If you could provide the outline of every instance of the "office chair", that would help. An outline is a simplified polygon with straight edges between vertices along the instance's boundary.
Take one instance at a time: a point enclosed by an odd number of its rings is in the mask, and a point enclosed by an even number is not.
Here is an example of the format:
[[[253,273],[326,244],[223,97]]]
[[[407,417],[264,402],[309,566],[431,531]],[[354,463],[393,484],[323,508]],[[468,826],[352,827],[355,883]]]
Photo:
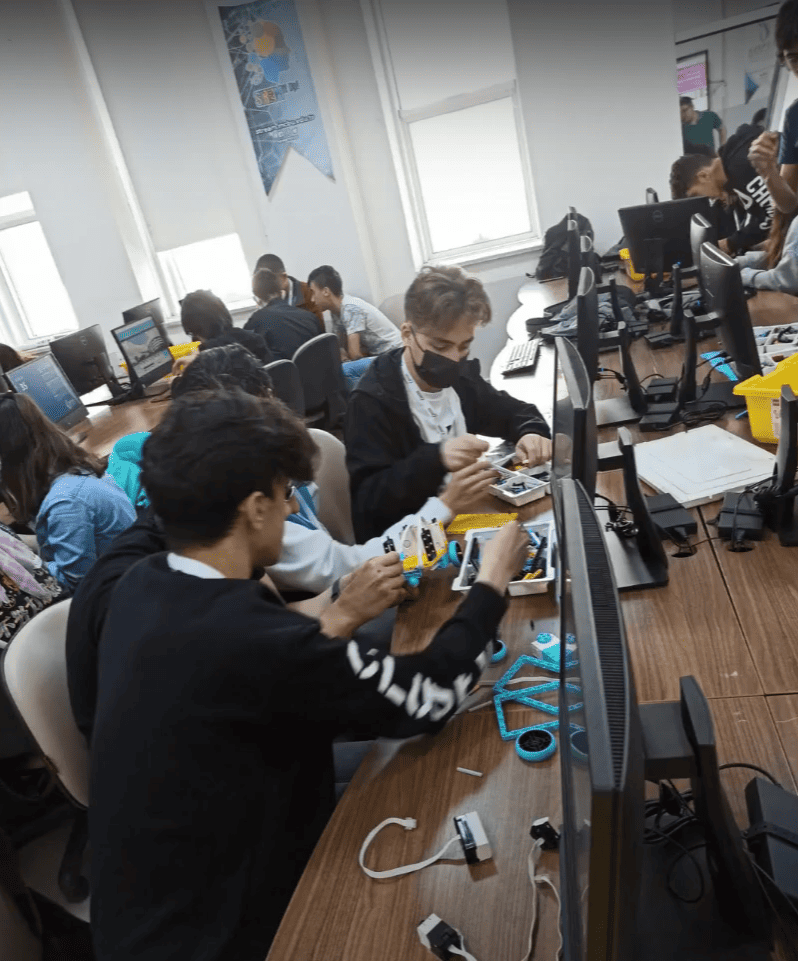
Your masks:
[[[322,430],[310,428],[309,432],[321,451],[321,457],[316,471],[315,480],[319,488],[318,497],[318,516],[331,535],[338,541],[351,545],[355,543],[351,514],[351,506],[349,476],[345,461],[345,448],[343,443],[331,434]]]
[[[330,431],[341,430],[346,406],[347,389],[341,365],[339,341],[335,334],[327,333],[316,336],[301,346],[293,356],[293,362],[297,367],[304,391],[306,423]]]
[[[404,294],[401,293],[392,295],[383,300],[378,309],[394,323],[399,328],[405,319],[404,304]]]
[[[264,366],[264,370],[270,375],[272,381],[274,393],[282,401],[295,413],[300,417],[305,417],[305,401],[303,388],[299,373],[293,361],[285,359],[280,359]]]
[[[76,724],[69,699],[66,666],[66,626],[71,600],[57,603],[41,612],[24,625],[4,652],[1,668],[2,682],[10,701],[58,785],[78,811],[58,874],[59,887],[68,901],[75,903],[85,900],[89,892],[88,883],[80,873],[82,858],[87,839],[87,810],[89,791],[89,751],[85,739]]]

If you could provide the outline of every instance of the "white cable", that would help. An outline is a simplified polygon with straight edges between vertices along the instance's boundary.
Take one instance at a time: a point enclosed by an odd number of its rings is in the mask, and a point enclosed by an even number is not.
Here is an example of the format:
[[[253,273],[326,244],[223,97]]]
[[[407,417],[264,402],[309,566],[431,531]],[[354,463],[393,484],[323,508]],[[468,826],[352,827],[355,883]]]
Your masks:
[[[556,887],[548,874],[537,875],[536,871],[542,845],[542,841],[538,839],[534,844],[528,856],[528,873],[533,889],[533,913],[527,950],[521,961],[528,961],[533,951],[535,926],[537,921],[538,903],[538,884],[547,884],[552,890],[558,903],[558,921],[559,945],[555,955],[555,961],[559,959],[563,946],[561,923],[562,902]]]
[[[414,818],[388,818],[375,827],[366,837],[360,851],[358,860],[361,868],[369,877],[376,879],[388,879],[417,871],[429,866],[442,858],[451,845],[460,841],[460,836],[456,835],[448,841],[438,853],[422,862],[403,866],[385,871],[373,871],[365,866],[364,861],[366,850],[379,832],[386,826],[390,824],[398,824],[406,830],[414,830],[418,824]]]
[[[460,949],[455,946],[449,946],[448,951],[452,954],[461,956],[467,960],[465,961],[477,961],[477,959],[464,948]],[[464,944],[463,939],[461,934],[461,943]]]

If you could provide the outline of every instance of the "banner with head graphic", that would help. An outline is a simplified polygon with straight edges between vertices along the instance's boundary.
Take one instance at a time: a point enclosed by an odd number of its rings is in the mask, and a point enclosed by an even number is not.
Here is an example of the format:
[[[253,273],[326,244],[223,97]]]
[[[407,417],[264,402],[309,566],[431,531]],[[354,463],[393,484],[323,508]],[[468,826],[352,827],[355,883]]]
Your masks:
[[[219,14],[262,180],[267,194],[271,190],[289,147],[296,149],[328,177],[334,178],[325,131],[319,113],[316,95],[297,16],[294,0],[254,0],[234,6],[219,7]]]

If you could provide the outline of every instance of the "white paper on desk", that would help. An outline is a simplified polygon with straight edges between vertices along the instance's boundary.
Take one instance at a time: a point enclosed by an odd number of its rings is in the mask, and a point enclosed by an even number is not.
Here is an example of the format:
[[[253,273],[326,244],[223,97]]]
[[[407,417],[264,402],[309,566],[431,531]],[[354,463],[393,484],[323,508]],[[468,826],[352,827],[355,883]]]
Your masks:
[[[720,498],[728,491],[738,491],[772,476],[775,455],[715,425],[708,425],[693,430],[635,445],[635,458],[639,477],[660,492],[669,493],[685,507],[697,506]]]

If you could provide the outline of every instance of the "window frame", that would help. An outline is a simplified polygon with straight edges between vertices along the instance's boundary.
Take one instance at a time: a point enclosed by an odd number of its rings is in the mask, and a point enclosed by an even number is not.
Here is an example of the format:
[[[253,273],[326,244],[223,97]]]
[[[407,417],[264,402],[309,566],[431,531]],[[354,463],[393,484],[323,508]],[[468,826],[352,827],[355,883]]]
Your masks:
[[[80,325],[69,295],[69,291],[65,289],[73,313],[78,321],[77,329],[71,327],[46,335],[36,334],[20,299],[10,272],[4,260],[0,254],[0,325],[7,340],[16,347],[25,348],[43,345],[60,336],[76,332]],[[47,247],[52,258],[52,252],[43,227],[31,198],[29,207],[16,213],[0,214],[0,232],[33,223],[39,224]],[[18,193],[27,193],[27,191],[18,191]]]
[[[543,242],[531,169],[530,157],[516,79],[428,103],[420,107],[405,110],[400,107],[399,96],[386,28],[379,0],[360,0],[390,147],[399,188],[412,255],[417,269],[430,262],[461,265],[486,261],[541,247]],[[433,248],[413,146],[410,125],[419,120],[431,119],[461,110],[504,99],[511,99],[525,192],[526,207],[531,227],[527,232],[440,251]]]
[[[180,318],[180,301],[189,291],[183,289],[185,282],[177,262],[176,251],[184,247],[220,239],[223,237],[236,236],[246,258],[240,236],[236,231],[229,234],[220,235],[220,237],[207,237],[199,241],[194,241],[179,247],[157,252],[156,256],[164,279],[165,293],[165,299],[169,305],[170,313]],[[247,291],[247,295],[242,299],[234,301],[223,301],[232,315],[237,311],[250,310],[257,306],[251,291]]]

